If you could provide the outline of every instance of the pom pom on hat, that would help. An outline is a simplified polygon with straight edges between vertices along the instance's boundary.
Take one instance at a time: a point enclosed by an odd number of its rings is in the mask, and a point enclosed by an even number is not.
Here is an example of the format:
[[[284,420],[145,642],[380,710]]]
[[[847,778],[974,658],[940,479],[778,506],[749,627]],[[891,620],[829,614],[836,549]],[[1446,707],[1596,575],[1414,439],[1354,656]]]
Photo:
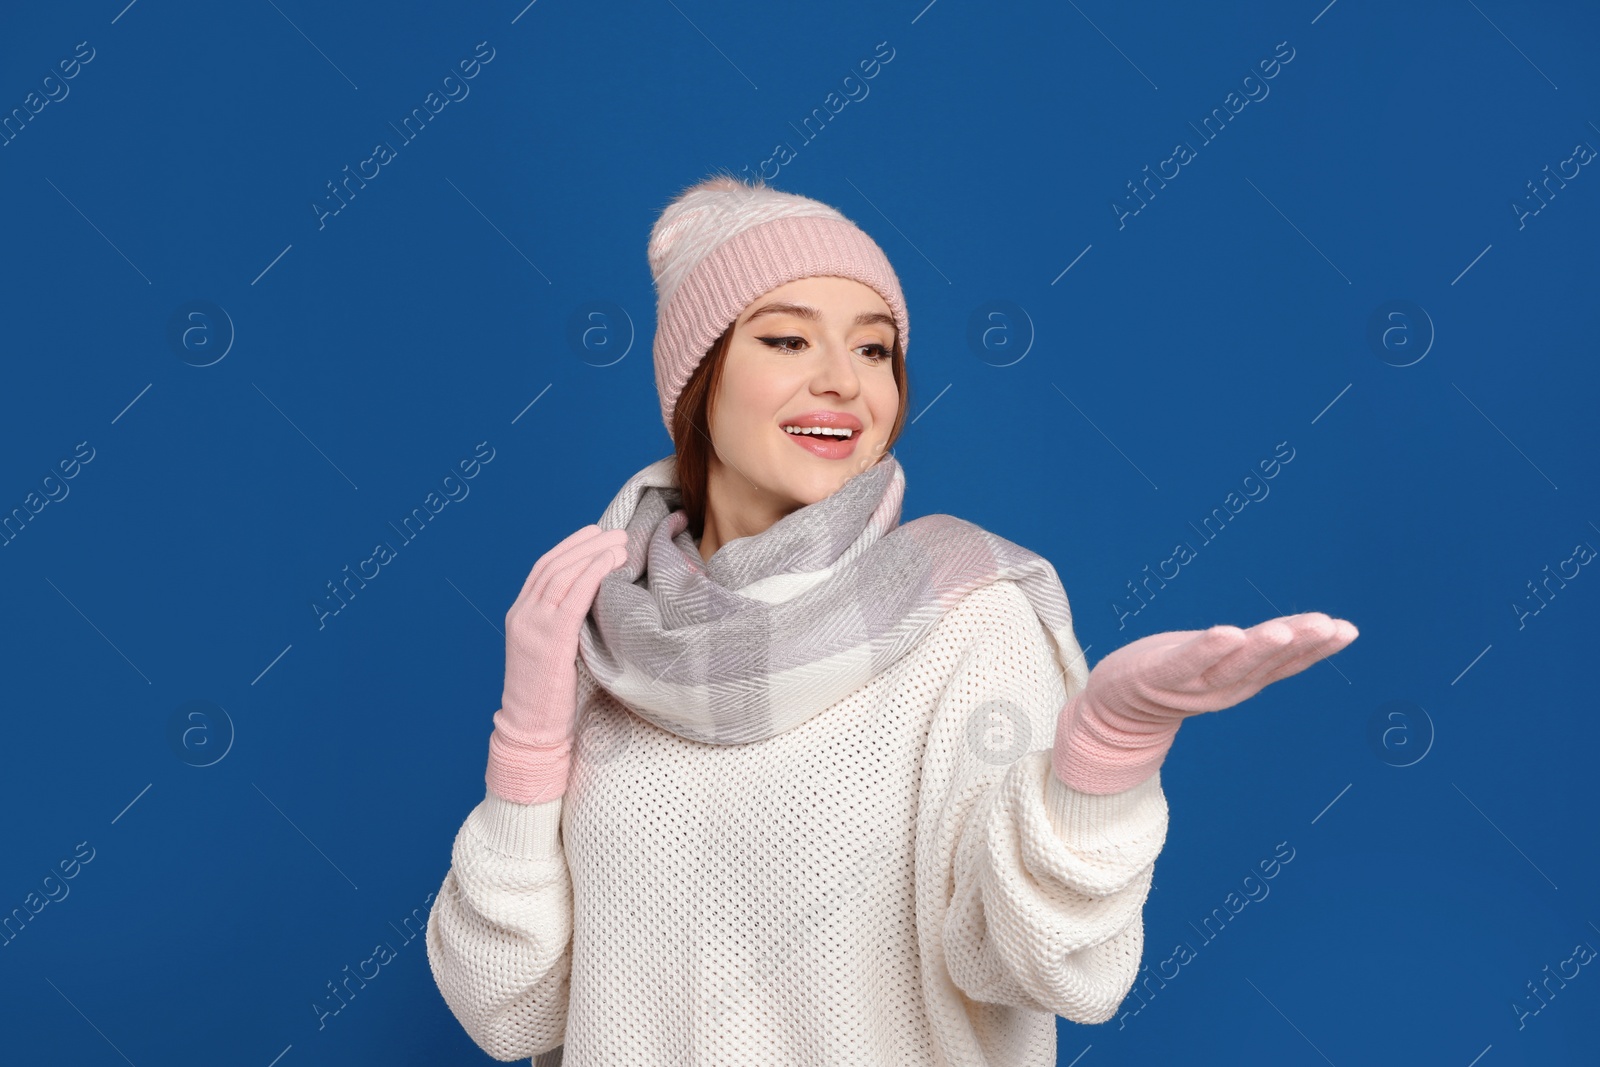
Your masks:
[[[657,290],[657,322],[653,351],[663,423],[672,434],[672,411],[680,393],[710,347],[755,298],[788,282],[811,276],[836,276],[854,279],[874,289],[888,304],[895,319],[903,352],[908,344],[908,316],[898,279],[879,246],[839,210],[813,199],[720,174],[689,187],[670,202],[652,228],[646,252]]]

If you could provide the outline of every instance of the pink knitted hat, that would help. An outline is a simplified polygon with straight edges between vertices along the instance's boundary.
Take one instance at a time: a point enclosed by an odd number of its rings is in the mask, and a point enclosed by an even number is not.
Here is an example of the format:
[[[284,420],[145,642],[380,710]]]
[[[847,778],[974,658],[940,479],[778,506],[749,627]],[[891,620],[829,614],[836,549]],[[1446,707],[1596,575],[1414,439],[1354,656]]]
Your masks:
[[[903,353],[908,342],[908,315],[899,282],[885,254],[873,240],[837,210],[816,200],[719,175],[689,187],[669,204],[651,230],[647,254],[658,294],[657,321],[653,347],[656,380],[664,425],[672,434],[672,415],[678,396],[710,347],[755,298],[790,281],[813,276],[837,276],[856,280],[874,289],[892,309]]]

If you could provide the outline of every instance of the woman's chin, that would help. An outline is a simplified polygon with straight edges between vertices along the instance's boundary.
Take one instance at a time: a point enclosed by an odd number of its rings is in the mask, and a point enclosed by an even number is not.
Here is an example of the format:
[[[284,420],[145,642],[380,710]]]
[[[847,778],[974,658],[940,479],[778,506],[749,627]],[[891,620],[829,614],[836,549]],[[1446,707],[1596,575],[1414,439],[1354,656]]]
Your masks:
[[[848,477],[847,473],[825,470],[797,470],[787,470],[780,484],[774,487],[776,493],[789,499],[795,508],[802,507],[821,501],[836,491]]]

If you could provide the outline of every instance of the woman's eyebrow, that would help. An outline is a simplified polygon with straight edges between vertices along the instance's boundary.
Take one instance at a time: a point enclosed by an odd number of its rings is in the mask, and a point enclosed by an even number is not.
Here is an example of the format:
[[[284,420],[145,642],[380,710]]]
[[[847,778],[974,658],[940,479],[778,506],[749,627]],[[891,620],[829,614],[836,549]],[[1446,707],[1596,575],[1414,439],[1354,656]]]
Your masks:
[[[747,324],[765,314],[787,314],[811,321],[820,320],[820,312],[815,308],[805,305],[777,302],[764,305],[750,315]],[[856,316],[853,325],[883,324],[895,328],[896,324],[892,316],[879,312],[862,312]]]

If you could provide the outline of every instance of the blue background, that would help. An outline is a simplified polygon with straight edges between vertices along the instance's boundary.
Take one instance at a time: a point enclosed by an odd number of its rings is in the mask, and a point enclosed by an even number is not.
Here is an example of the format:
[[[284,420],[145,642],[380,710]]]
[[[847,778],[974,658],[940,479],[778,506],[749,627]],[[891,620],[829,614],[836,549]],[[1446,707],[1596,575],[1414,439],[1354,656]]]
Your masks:
[[[1361,627],[1348,650],[1182,731],[1162,772],[1173,820],[1145,914],[1147,974],[1186,941],[1196,958],[1108,1025],[1059,1024],[1062,1064],[1573,1064],[1600,1062],[1600,978],[1587,966],[1543,1006],[1528,989],[1600,933],[1592,679],[1600,580],[1585,567],[1537,601],[1529,587],[1600,544],[1594,408],[1599,177],[1586,165],[1537,211],[1529,185],[1599,138],[1593,5],[1467,0],[1408,4],[1024,5],[933,3],[362,4],[113,2],[8,10],[0,40],[0,113],[70,90],[5,133],[0,184],[8,208],[0,254],[0,510],[57,494],[0,546],[5,725],[0,914],[20,908],[82,841],[93,856],[0,950],[5,1060],[83,1064],[486,1063],[434,989],[421,941],[398,933],[443,881],[454,831],[478,799],[504,659],[500,623],[536,558],[600,512],[626,477],[670,450],[650,372],[654,295],[644,252],[649,226],[672,195],[717,167],[768,174],[774,186],[833,203],[876,238],[897,268],[910,306],[911,419],[895,450],[908,475],[905,517],[955,513],[1048,557],[1060,572],[1091,662],[1145,634],[1320,609]],[[314,605],[483,441],[494,458],[357,596],[320,623]],[[494,56],[411,142],[394,130],[482,41]],[[398,956],[319,1029],[314,1002],[386,939]],[[1294,858],[1209,941],[1199,926],[1283,842]],[[397,154],[336,213],[328,189],[383,139]],[[1141,207],[1128,189],[1182,140],[1196,154]],[[1195,557],[1140,603],[1130,591],[1182,541]],[[1229,96],[1264,87],[1210,142],[1194,128]],[[1196,527],[1253,487],[1255,498],[1207,540]],[[94,56],[69,82],[43,81],[84,40]],[[803,137],[800,120],[848,91],[859,97]],[[1294,57],[1265,82],[1243,81],[1283,43]],[[1246,480],[1285,441],[1294,456],[1269,480]],[[867,82],[845,82],[883,43],[893,57]]]

